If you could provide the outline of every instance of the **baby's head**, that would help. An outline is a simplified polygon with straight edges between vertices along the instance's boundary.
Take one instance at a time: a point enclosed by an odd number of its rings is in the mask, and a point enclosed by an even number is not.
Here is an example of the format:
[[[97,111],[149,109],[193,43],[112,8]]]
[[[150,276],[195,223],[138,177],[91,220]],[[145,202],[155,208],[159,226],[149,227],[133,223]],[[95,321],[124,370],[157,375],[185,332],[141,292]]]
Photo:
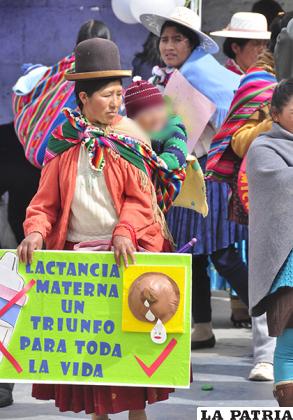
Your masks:
[[[150,133],[159,131],[164,128],[168,120],[168,112],[162,94],[155,86],[148,82],[143,80],[136,80],[126,89],[125,96],[125,104],[127,116],[137,122],[144,131]]]

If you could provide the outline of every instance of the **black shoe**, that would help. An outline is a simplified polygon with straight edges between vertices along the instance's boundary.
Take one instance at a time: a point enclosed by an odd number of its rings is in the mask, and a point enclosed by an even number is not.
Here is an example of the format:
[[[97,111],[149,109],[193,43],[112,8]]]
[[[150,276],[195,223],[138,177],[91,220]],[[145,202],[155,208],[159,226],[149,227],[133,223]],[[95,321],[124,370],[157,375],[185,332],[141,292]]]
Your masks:
[[[6,407],[12,405],[13,403],[13,399],[12,394],[13,384],[0,384],[0,408]]]
[[[252,323],[251,318],[243,319],[236,319],[234,315],[232,313],[231,317],[231,321],[234,327],[237,328],[242,328],[251,329],[252,327]]]
[[[200,341],[192,341],[191,344],[191,349],[194,350],[200,349],[211,348],[215,347],[216,341],[214,334],[212,337],[206,340]]]
[[[0,399],[0,408],[2,408],[10,406],[14,403],[13,402],[12,393],[11,395],[3,396],[1,394]]]

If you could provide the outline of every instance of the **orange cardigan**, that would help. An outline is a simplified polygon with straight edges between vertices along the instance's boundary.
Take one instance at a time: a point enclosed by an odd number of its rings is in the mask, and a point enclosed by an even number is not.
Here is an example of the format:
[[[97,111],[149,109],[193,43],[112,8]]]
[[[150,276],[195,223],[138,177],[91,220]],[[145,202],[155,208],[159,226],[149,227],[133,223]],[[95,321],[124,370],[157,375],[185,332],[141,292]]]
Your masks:
[[[114,231],[114,235],[120,235],[131,238],[130,232],[122,223],[131,224],[135,231],[139,245],[152,252],[162,251],[166,242],[164,233],[165,229],[165,222],[158,208],[153,186],[149,178],[145,174],[109,149],[106,150],[105,157],[104,177],[118,216],[119,221]],[[43,169],[38,190],[27,209],[26,219],[24,223],[25,236],[36,231],[41,233],[48,249],[63,249],[66,241],[72,200],[74,195],[80,146],[79,144],[51,160]]]

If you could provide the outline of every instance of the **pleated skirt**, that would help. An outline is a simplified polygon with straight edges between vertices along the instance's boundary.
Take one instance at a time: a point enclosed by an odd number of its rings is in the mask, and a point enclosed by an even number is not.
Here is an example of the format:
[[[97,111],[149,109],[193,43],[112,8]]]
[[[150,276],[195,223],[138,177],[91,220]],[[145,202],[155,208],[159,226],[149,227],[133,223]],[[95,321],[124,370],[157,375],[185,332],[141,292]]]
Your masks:
[[[164,388],[125,387],[92,385],[62,385],[40,384],[33,385],[32,396],[41,400],[55,400],[55,404],[59,409],[60,412],[70,411],[76,413],[83,411],[87,414],[91,414],[95,413],[96,415],[113,414],[130,410],[141,410],[145,408],[147,402],[150,404],[168,399],[169,395],[173,390]]]
[[[198,241],[190,252],[195,255],[209,255],[218,250],[226,248],[235,243],[248,239],[248,231],[247,226],[237,224],[228,220],[228,210],[230,190],[228,184],[210,181],[206,181],[207,199],[209,208],[209,212],[206,218],[192,210],[179,207],[172,207],[167,215],[167,219],[168,225],[178,249],[195,237]],[[206,157],[199,158],[199,163],[205,173]]]

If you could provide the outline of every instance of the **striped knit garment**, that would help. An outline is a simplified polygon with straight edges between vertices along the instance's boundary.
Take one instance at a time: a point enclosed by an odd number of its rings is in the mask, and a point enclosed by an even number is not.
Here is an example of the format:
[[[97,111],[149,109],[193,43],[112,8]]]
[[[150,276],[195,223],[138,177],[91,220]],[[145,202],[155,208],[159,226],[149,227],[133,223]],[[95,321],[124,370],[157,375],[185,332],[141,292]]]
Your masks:
[[[144,80],[134,80],[128,87],[125,91],[124,99],[125,103],[126,112],[128,117],[134,119],[136,115],[140,112],[153,107],[160,106],[164,106],[164,100],[162,95],[159,89],[149,82]]]
[[[169,116],[169,118],[167,126],[159,132],[151,134],[152,146],[154,150],[157,154],[167,165],[168,169],[173,170],[178,169],[184,165],[185,165],[188,152],[187,147],[187,133],[184,125],[180,117],[176,115]]]
[[[60,61],[49,69],[35,87],[28,95],[22,96],[13,95],[13,105],[15,128],[18,137],[24,149],[26,158],[36,167],[41,168],[43,163],[46,147],[50,136],[54,128],[65,121],[65,116],[61,111],[64,106],[75,107],[74,83],[65,80],[65,72],[73,69],[75,61],[73,53]]]
[[[206,169],[206,179],[222,182],[232,182],[232,178],[234,173],[235,163],[239,161],[231,147],[231,140],[238,129],[240,129],[255,112],[270,104],[273,92],[276,85],[276,79],[274,75],[260,68],[252,68],[241,81],[239,88],[232,102],[229,113],[218,133],[217,133],[212,142],[210,150],[208,154],[208,159]]]
[[[103,149],[109,148],[136,167],[152,179],[155,188],[158,204],[163,212],[166,213],[179,193],[183,182],[186,176],[185,164],[176,170],[170,170],[162,167],[159,162],[156,153],[148,146],[130,137],[112,132],[108,133],[96,126],[92,126],[77,110],[65,109],[63,111],[67,121],[62,125],[57,127],[53,132],[49,140],[44,161],[44,164],[48,163],[51,159],[83,141],[88,150],[92,167],[97,170],[102,170],[103,166]]]

